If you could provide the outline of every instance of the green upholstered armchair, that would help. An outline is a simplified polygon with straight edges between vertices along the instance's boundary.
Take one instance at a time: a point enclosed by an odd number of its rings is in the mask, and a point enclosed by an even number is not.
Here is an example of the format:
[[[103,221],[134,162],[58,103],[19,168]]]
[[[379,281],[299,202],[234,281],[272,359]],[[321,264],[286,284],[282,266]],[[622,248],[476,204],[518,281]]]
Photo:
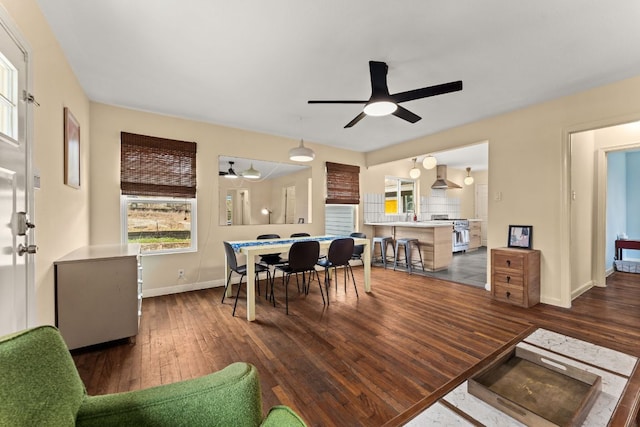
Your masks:
[[[220,371],[198,378],[137,391],[97,396],[88,396],[72,358],[58,330],[51,326],[40,326],[0,338],[0,426],[147,426],[305,426],[304,422],[291,410],[284,406],[275,406],[263,417],[259,378],[255,367],[246,363],[234,363]]]

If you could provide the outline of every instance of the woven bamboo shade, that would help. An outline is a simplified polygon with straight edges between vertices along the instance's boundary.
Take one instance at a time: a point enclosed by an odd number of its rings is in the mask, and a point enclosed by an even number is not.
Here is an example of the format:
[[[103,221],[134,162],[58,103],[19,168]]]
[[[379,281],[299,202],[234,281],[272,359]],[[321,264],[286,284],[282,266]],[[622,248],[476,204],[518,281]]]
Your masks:
[[[359,185],[359,178],[360,166],[355,166],[329,162],[326,162],[327,192],[326,204],[360,204]]]
[[[125,195],[192,198],[196,198],[196,143],[121,132],[121,192]]]

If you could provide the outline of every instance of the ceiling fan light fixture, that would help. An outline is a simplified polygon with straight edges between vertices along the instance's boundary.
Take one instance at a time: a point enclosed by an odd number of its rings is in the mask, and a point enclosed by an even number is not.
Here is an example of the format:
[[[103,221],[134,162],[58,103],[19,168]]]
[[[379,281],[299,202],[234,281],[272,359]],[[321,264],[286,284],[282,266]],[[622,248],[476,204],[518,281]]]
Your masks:
[[[389,115],[395,112],[397,108],[397,104],[393,102],[385,100],[379,101],[373,101],[366,104],[363,111],[369,116],[384,116]]]
[[[413,158],[413,166],[411,170],[410,168],[409,175],[412,179],[416,179],[420,177],[421,173],[420,169],[416,166],[416,164],[417,158]]]
[[[469,167],[466,168],[467,174],[467,175],[464,179],[464,181],[463,181],[465,185],[471,185],[474,183],[474,179],[471,175],[470,177],[470,172],[471,168]]]
[[[427,170],[433,169],[437,164],[437,160],[434,156],[430,155],[429,155],[424,158],[422,163],[423,167]]]
[[[238,176],[233,168],[233,164],[236,162],[230,161],[229,162],[229,168],[227,174],[223,176],[227,179],[237,179],[238,177]]]
[[[258,170],[254,169],[252,162],[250,168],[242,172],[242,176],[245,178],[252,179],[258,179],[261,177],[261,173]]]
[[[302,138],[298,147],[293,148],[289,150],[289,159],[293,161],[302,162],[306,162],[311,161],[315,158],[315,154],[313,150],[309,148],[304,146]]]

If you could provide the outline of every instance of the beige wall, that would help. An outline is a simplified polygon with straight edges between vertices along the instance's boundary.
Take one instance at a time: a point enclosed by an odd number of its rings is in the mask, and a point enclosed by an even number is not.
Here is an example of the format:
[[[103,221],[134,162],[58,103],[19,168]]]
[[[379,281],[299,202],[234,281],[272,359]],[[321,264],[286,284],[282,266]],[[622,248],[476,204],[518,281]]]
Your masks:
[[[197,189],[198,253],[144,256],[144,294],[148,296],[223,284],[224,274],[224,258],[222,241],[251,239],[262,233],[276,233],[286,237],[295,231],[305,231],[311,234],[322,234],[324,230],[324,162],[332,161],[363,166],[364,154],[317,145],[306,141],[306,145],[315,150],[317,158],[311,163],[313,190],[313,224],[220,226],[218,215],[219,210],[218,183],[218,175],[217,160],[220,155],[277,161],[288,161],[288,150],[297,145],[299,141],[220,126],[120,108],[97,103],[91,103],[91,136],[93,147],[91,154],[91,244],[116,243],[120,241],[119,179],[120,131],[198,142],[197,167]],[[185,269],[185,279],[178,280],[177,269]]]
[[[55,320],[54,303],[54,285],[53,262],[73,250],[88,243],[89,235],[89,167],[90,139],[89,102],[67,62],[53,34],[34,0],[1,0],[0,4],[4,7],[31,48],[32,56],[30,60],[33,86],[31,90],[40,106],[34,108],[34,121],[33,155],[34,167],[39,171],[41,178],[41,189],[35,191],[35,212],[31,215],[36,226],[35,235],[39,249],[35,258],[35,289],[37,304],[37,323],[53,324]],[[81,189],[74,189],[63,184],[63,107],[69,107],[80,124],[81,130]]]
[[[534,226],[534,246],[542,252],[541,285],[542,302],[569,307],[571,299],[569,235],[569,175],[568,160],[569,132],[590,129],[640,119],[640,98],[628,95],[640,92],[640,76],[605,86],[466,125],[367,154],[367,164],[372,165],[469,144],[479,140],[489,140],[489,205],[488,248],[504,246],[508,224],[530,224]]]

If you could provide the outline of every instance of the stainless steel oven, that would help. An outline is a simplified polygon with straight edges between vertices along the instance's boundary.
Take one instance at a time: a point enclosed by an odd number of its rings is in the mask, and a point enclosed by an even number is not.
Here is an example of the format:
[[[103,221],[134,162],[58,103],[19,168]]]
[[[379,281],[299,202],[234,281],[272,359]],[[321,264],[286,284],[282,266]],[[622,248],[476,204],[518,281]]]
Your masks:
[[[457,219],[453,221],[452,249],[453,253],[468,250],[469,244],[469,221],[465,219]]]
[[[466,219],[449,219],[447,214],[435,214],[431,216],[431,220],[444,220],[451,221],[452,225],[452,250],[454,253],[468,250],[469,244],[469,221]]]

